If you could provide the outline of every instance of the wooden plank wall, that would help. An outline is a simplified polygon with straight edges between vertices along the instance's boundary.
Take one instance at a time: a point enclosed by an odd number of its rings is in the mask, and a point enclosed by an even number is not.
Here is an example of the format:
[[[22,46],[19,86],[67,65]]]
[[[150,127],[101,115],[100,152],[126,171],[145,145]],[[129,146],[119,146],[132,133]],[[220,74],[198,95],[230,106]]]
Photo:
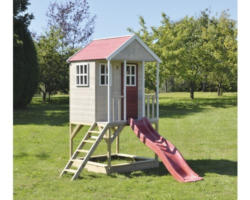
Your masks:
[[[70,69],[70,122],[92,123],[95,119],[95,62],[91,61],[93,62],[77,62],[71,63],[69,67]],[[76,65],[83,65],[85,64],[89,64],[89,86],[84,87],[80,87],[76,86]]]

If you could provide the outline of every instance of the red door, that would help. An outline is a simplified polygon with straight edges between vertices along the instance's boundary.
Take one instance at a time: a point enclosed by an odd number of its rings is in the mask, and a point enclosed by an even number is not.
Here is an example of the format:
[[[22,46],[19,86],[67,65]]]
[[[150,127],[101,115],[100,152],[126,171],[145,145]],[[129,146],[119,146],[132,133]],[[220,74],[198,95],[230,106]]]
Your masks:
[[[126,95],[127,119],[132,118],[138,119],[138,68],[137,64],[129,64],[128,62],[126,72],[126,86],[127,84],[126,91]],[[121,90],[123,96],[123,66],[122,64],[121,71],[121,84],[122,88]],[[123,112],[123,105],[122,107],[122,114]]]

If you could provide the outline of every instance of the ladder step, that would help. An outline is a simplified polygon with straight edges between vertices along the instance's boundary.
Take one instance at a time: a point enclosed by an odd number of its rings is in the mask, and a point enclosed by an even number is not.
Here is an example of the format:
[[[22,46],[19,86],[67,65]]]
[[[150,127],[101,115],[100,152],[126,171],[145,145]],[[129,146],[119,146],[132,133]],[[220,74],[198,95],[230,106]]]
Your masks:
[[[84,160],[78,159],[71,159],[72,162],[82,162]]]
[[[99,137],[97,136],[92,136],[89,138],[94,139],[95,139],[95,140]]]
[[[66,169],[63,171],[69,172],[75,174],[77,170],[70,169]]]
[[[83,142],[88,143],[95,143],[97,141],[91,140],[83,140]]]
[[[89,151],[90,150],[79,149],[76,151],[83,153],[88,153]]]
[[[100,131],[89,131],[89,133],[101,134],[100,133]]]

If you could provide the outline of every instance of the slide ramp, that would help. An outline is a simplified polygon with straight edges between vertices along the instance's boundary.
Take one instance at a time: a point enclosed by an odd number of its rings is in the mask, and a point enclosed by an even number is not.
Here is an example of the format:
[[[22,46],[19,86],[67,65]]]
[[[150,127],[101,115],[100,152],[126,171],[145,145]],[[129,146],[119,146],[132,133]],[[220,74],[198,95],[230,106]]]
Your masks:
[[[130,125],[134,132],[140,140],[142,142],[146,145],[157,154],[165,166],[175,179],[180,182],[192,182],[202,180],[203,178],[201,177],[192,170],[186,162],[182,155],[181,154],[174,145],[164,138],[156,131],[154,129],[149,121],[146,117],[145,117],[140,120],[138,120],[130,119]]]

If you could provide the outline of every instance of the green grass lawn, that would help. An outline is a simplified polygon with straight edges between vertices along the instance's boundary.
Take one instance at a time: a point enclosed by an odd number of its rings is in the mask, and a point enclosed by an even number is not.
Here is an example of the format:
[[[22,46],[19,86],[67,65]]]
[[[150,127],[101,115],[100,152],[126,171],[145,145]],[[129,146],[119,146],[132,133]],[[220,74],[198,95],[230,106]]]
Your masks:
[[[143,200],[147,199],[158,200],[210,200],[219,199],[231,200],[237,198],[237,93],[226,93],[221,97],[217,97],[216,93],[195,93],[195,99],[191,100],[188,93],[166,93],[160,95],[160,118],[159,131],[161,135],[175,144],[189,164],[198,174],[204,177],[204,181],[189,183],[180,183],[175,180],[162,165],[157,169],[133,172],[126,174],[113,174],[109,176],[83,171],[79,179],[71,183],[69,175],[59,178],[59,174],[68,160],[68,139],[69,135],[68,126],[69,117],[67,96],[53,96],[51,104],[42,104],[40,97],[35,97],[28,109],[14,112],[14,199],[25,200],[48,200],[103,199],[116,199]],[[128,126],[121,134],[121,152],[143,156],[152,157],[153,153],[136,138]],[[104,153],[106,146],[102,142],[95,154]],[[79,141],[87,127],[75,138]]]

